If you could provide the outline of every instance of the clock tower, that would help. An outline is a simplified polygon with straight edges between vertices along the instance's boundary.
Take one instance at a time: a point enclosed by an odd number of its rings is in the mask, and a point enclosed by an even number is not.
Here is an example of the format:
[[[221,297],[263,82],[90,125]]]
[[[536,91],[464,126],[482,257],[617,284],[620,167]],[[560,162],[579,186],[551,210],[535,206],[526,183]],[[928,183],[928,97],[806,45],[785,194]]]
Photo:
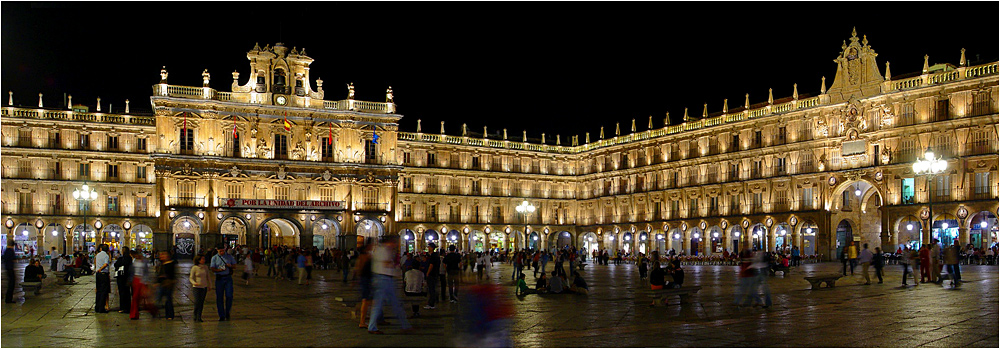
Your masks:
[[[247,58],[250,62],[250,77],[244,84],[240,84],[238,71],[233,73],[232,92],[250,93],[250,103],[304,107],[310,105],[310,99],[323,100],[322,80],[316,80],[317,90],[312,90],[309,73],[313,59],[306,55],[305,49],[299,50],[294,47],[290,50],[281,43],[277,43],[273,46],[267,45],[262,48],[257,44],[247,54]]]

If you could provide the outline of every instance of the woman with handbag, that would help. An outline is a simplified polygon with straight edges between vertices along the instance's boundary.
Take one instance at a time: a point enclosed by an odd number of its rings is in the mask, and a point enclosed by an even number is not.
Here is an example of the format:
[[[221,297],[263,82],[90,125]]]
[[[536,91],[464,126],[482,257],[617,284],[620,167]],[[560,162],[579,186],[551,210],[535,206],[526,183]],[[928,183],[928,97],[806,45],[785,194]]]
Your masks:
[[[194,322],[203,322],[202,317],[202,313],[206,296],[210,288],[211,279],[209,278],[210,272],[206,263],[204,254],[195,257],[195,264],[190,268],[189,281],[191,283],[194,295]]]

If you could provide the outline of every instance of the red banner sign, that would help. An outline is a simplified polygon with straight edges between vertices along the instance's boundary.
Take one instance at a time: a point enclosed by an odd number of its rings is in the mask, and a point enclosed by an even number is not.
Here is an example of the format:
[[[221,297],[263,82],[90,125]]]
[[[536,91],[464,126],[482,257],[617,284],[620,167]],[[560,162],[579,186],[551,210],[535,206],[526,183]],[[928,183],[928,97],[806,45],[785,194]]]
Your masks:
[[[230,208],[273,209],[292,209],[315,210],[346,210],[346,202],[342,201],[295,200],[252,199],[226,198],[220,198],[220,203],[222,207]]]

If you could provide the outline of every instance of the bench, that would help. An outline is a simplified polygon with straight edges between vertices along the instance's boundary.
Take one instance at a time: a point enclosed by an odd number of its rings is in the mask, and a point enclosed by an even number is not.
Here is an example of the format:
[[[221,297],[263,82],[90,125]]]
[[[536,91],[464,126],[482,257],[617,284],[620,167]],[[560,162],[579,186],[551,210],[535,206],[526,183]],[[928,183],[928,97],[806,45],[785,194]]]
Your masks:
[[[812,287],[811,289],[819,289],[821,284],[825,283],[827,288],[831,288],[835,287],[835,282],[843,276],[839,274],[830,274],[832,275],[815,276],[807,277],[803,278],[810,283]]]
[[[688,286],[690,287],[672,288],[666,288],[658,290],[650,290],[649,297],[661,300],[666,304],[666,297],[675,295],[679,296],[681,303],[688,303],[691,296],[701,290],[702,286]],[[655,305],[655,301],[650,306]]]
[[[788,266],[784,266],[776,265],[769,268],[769,271],[771,276],[775,276],[777,271],[778,272],[782,272],[784,276],[787,276],[788,274],[792,269],[792,267]]]
[[[31,290],[33,291],[33,294],[37,295],[41,293],[42,283],[43,282],[22,282],[21,284],[23,292],[24,291],[26,295],[28,291]]]

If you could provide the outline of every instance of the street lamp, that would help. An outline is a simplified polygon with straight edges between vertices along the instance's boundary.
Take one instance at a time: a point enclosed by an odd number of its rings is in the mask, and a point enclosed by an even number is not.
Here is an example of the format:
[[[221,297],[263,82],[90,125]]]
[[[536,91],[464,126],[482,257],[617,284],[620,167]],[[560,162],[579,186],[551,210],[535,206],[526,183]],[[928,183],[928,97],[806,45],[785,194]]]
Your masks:
[[[85,238],[87,234],[87,214],[90,209],[90,201],[97,200],[98,193],[87,185],[88,184],[83,184],[81,188],[76,189],[73,191],[73,195],[74,199],[87,203],[86,208],[83,215],[83,238]]]
[[[536,207],[528,202],[529,201],[524,200],[521,204],[515,207],[516,211],[522,216],[522,221],[525,228],[525,234],[527,231],[527,217],[535,211]]]
[[[927,239],[923,241],[930,242],[930,231],[932,230],[933,218],[933,197],[930,191],[929,181],[931,177],[935,177],[939,174],[943,173],[947,168],[947,161],[935,156],[934,152],[928,147],[925,152],[923,159],[918,159],[913,165],[913,170],[915,175],[926,175],[925,180],[925,190],[928,195],[929,210],[927,227],[927,231],[921,235]]]

